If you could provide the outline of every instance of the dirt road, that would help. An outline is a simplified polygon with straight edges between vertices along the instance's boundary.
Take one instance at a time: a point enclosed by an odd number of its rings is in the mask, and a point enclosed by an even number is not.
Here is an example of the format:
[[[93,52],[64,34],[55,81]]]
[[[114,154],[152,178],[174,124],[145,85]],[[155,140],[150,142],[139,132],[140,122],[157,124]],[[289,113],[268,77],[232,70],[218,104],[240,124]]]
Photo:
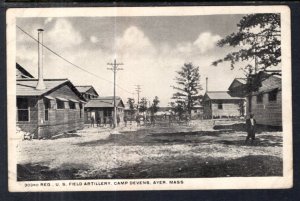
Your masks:
[[[195,126],[191,126],[153,127],[130,127],[119,129],[121,135],[112,135],[110,128],[87,128],[75,134],[70,134],[58,139],[21,141],[18,150],[18,180],[40,180],[63,179],[130,178],[171,178],[182,177],[186,178],[197,177],[254,176],[276,176],[282,174],[282,132],[260,132],[256,143],[252,146],[244,144],[246,133],[241,130],[219,129],[200,129]]]

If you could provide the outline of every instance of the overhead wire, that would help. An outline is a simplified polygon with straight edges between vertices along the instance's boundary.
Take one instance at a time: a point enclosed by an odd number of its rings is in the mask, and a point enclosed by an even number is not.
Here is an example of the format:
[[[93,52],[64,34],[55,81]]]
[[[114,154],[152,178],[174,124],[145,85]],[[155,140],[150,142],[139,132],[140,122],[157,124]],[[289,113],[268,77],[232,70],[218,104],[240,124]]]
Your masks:
[[[47,46],[41,43],[35,38],[23,29],[17,25],[15,26],[25,34],[35,41],[40,44],[46,49],[61,59],[75,67],[83,71],[100,79],[108,82],[112,84],[113,84],[113,82],[104,78],[93,73],[75,64],[62,56]],[[133,93],[116,84],[117,87],[122,90],[128,93],[132,94]]]

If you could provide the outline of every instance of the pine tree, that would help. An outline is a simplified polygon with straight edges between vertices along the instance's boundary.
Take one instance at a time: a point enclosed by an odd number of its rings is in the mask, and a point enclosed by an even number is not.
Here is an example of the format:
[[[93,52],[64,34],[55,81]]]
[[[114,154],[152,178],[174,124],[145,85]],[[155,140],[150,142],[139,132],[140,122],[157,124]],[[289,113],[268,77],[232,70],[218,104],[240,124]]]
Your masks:
[[[177,85],[178,86],[173,86],[173,87],[177,92],[173,94],[172,100],[173,98],[174,102],[171,103],[171,104],[175,111],[175,113],[177,109],[177,112],[181,114],[187,111],[190,116],[193,108],[197,103],[199,96],[199,91],[203,89],[202,88],[200,84],[200,80],[199,67],[194,66],[192,63],[186,63],[182,66],[180,71],[177,71],[177,75],[175,78]]]
[[[223,58],[213,62],[215,66],[222,62],[227,61],[231,63],[232,70],[238,62],[245,61],[255,61],[255,65],[248,64],[243,68],[249,70],[249,66],[252,72],[265,71],[281,63],[281,35],[280,18],[280,14],[272,13],[265,14],[250,14],[243,17],[237,25],[238,31],[227,36],[216,43],[219,47],[223,47],[227,45],[232,47],[236,47],[237,50],[229,53]]]

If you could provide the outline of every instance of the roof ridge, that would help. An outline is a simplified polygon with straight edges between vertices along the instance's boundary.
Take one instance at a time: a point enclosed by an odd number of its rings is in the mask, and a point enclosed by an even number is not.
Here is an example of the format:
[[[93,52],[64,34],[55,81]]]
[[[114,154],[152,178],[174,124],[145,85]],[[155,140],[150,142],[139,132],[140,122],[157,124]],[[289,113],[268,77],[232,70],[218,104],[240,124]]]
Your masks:
[[[106,97],[99,97],[91,99],[91,100],[98,99],[112,98],[115,98],[113,96],[110,96]],[[121,97],[120,96],[116,96],[116,98],[120,98],[121,100]]]
[[[230,92],[228,90],[226,91],[208,91],[205,93],[209,93],[222,92]]]
[[[65,80],[66,81],[70,79],[67,78],[49,78],[45,79],[42,80],[46,81],[61,81]],[[17,79],[15,80],[17,81],[38,81],[38,78],[19,78]]]

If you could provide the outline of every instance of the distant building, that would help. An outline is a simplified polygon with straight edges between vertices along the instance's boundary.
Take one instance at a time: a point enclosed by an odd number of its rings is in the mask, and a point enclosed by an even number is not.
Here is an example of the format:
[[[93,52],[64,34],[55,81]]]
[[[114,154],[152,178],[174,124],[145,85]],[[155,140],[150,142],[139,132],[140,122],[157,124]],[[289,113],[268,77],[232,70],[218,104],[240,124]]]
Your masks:
[[[168,106],[164,107],[159,107],[157,113],[156,111],[155,115],[170,115],[171,111],[172,111],[172,107]]]
[[[85,98],[87,101],[91,99],[99,97],[99,95],[92,85],[84,85],[82,86],[75,86],[78,91],[82,94],[83,98]]]
[[[113,117],[114,109],[114,98],[113,96],[109,96],[107,97],[100,97],[89,100],[87,104],[85,106],[85,123],[91,123],[91,117],[92,117],[96,120],[101,117],[101,122],[103,122],[104,118]],[[118,116],[119,116],[121,121],[123,120],[124,114],[124,109],[125,107],[123,102],[121,98],[120,97],[116,97],[117,115]]]
[[[24,78],[34,78],[27,70],[17,63],[16,64],[16,77],[17,79]]]
[[[203,98],[203,115],[205,119],[220,118],[226,118],[239,117],[244,115],[245,100],[244,98],[231,96],[229,92],[227,91],[210,91],[206,92]]]
[[[247,85],[247,79],[245,78],[235,78],[231,84],[228,89],[231,96],[238,97],[244,97],[248,94]]]
[[[201,105],[197,105],[193,106],[193,107],[191,111],[191,118],[194,119],[203,119],[204,107]]]
[[[45,87],[44,89],[37,89],[38,79],[27,78],[25,79],[16,79],[16,100],[17,116],[16,114],[17,125],[24,131],[34,134],[34,138],[49,138],[57,134],[72,131],[83,128],[84,124],[83,111],[84,113],[84,99],[81,98],[81,95],[71,82],[67,79],[46,79],[42,80]]]
[[[135,105],[133,109],[130,109],[129,105],[127,104],[125,104],[124,112],[124,116],[126,116],[128,120],[135,120],[136,116],[138,115],[138,111],[136,107],[138,106]]]

